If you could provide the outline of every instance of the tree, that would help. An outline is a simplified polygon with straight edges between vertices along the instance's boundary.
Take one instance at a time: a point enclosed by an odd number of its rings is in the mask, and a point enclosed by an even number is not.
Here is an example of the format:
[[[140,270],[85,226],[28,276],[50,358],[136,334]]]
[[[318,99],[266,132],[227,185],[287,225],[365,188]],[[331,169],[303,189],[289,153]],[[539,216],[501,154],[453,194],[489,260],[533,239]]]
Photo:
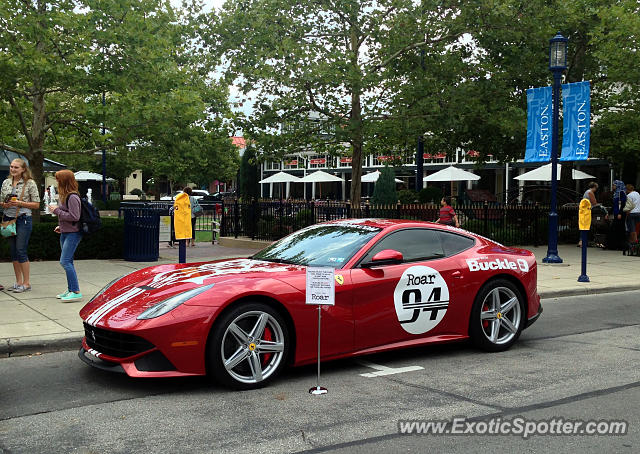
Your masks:
[[[260,194],[259,182],[259,170],[256,161],[256,151],[254,145],[247,145],[241,159],[238,182],[238,188],[239,196],[243,198],[246,201],[250,201],[258,198]]]
[[[372,200],[373,205],[387,205],[396,204],[398,200],[397,190],[396,192],[395,173],[392,167],[386,166],[382,169],[380,176],[375,184]]]
[[[462,5],[476,2],[425,0],[417,7],[412,0],[359,0],[301,2],[290,0],[248,0],[226,3],[224,10],[216,15],[208,40],[213,56],[222,59],[226,66],[228,80],[236,82],[243,93],[254,101],[255,112],[242,127],[259,145],[262,159],[280,157],[289,153],[311,150],[320,154],[350,154],[352,161],[351,202],[357,205],[360,201],[363,156],[389,148],[382,133],[394,131],[388,127],[393,98],[408,80],[392,69],[396,63],[426,48],[437,47],[446,55],[447,45],[453,46],[467,29],[460,13]],[[314,122],[309,118],[315,114],[320,115]]]
[[[21,153],[29,159],[36,181],[42,184],[42,158],[60,153],[90,155],[105,148],[129,161],[128,170],[149,161],[157,164],[155,171],[168,159],[176,160],[169,170],[181,167],[184,155],[197,157],[194,168],[203,169],[198,178],[212,173],[210,169],[220,168],[220,174],[227,174],[226,166],[233,165],[234,159],[217,159],[232,149],[227,139],[229,134],[220,118],[228,115],[226,86],[206,81],[208,70],[191,48],[197,16],[195,3],[180,11],[174,11],[167,2],[159,0],[6,0],[0,3],[0,109],[0,147]],[[134,145],[138,152],[131,153],[128,145]],[[219,147],[213,151],[206,147]]]

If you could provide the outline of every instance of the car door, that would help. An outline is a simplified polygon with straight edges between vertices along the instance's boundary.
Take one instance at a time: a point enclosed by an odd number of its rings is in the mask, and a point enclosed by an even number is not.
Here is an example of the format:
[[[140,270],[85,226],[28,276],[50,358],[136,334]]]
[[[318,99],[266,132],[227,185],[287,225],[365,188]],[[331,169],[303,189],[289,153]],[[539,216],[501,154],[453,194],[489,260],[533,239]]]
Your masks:
[[[446,256],[439,233],[436,229],[420,228],[408,228],[389,233],[372,247],[363,257],[357,266],[351,271],[354,315],[355,319],[355,342],[356,350],[364,350],[382,345],[413,341],[447,332],[446,323],[446,315],[450,302],[459,297],[459,289],[456,283],[463,275],[458,269],[459,263]],[[386,249],[391,249],[401,252],[404,258],[404,263],[369,267],[362,267],[362,263],[368,263],[375,254]]]

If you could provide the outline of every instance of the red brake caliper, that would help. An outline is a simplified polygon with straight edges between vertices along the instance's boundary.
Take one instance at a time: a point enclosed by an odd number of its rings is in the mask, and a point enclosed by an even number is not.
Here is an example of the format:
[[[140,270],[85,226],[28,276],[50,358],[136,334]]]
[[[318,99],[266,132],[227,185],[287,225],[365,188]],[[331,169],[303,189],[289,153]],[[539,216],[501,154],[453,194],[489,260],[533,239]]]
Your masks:
[[[263,340],[268,341],[272,341],[273,338],[271,329],[267,326],[264,331]],[[268,353],[263,355],[262,361],[262,365],[265,366],[269,361],[272,355],[272,353]]]
[[[483,320],[482,323],[483,327],[486,328],[489,326],[489,322],[487,320]],[[485,304],[484,306],[483,304],[482,311],[480,312],[484,312],[488,310],[488,306]]]

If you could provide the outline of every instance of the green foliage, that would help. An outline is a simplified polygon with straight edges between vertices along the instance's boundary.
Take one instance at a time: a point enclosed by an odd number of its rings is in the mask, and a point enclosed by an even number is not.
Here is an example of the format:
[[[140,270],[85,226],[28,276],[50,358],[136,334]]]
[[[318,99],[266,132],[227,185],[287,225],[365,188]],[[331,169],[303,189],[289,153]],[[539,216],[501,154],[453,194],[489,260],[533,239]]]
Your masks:
[[[259,181],[259,170],[256,161],[255,147],[250,146],[245,149],[240,165],[238,184],[239,195],[244,201],[248,202],[258,198],[260,189],[258,181]]]
[[[237,168],[237,155],[228,138],[231,131],[226,127],[231,115],[227,102],[228,90],[224,83],[211,82],[208,77],[209,65],[195,46],[195,32],[200,25],[199,6],[196,1],[175,11],[170,3],[162,0],[102,0],[95,2],[76,0],[27,2],[16,0],[0,1],[0,147],[21,152],[29,159],[36,181],[41,181],[43,156],[63,161],[56,153],[65,152],[65,163],[76,169],[97,170],[101,160],[93,152],[108,149],[108,173],[122,181],[133,169],[142,168],[145,174],[186,182],[207,183],[215,178],[227,180],[234,176]]]
[[[414,204],[419,202],[419,194],[415,191],[406,189],[402,189],[404,190],[398,191],[398,199],[401,204]]]
[[[443,196],[442,191],[436,187],[431,186],[424,188],[419,192],[418,196],[421,203],[432,203],[439,204]]]
[[[75,259],[118,259],[123,257],[124,220],[115,218],[102,218],[102,228],[90,235],[84,236],[78,247],[74,256]],[[58,224],[53,216],[43,216],[41,222],[34,222],[28,248],[28,254],[31,261],[46,260],[60,260],[60,235],[53,231]],[[10,260],[9,250],[7,241],[0,241],[0,255],[6,262]]]
[[[396,204],[398,200],[398,197],[396,189],[395,176],[395,171],[390,166],[385,166],[381,171],[381,173],[377,181],[376,181],[372,198],[372,203],[375,205],[387,205]]]

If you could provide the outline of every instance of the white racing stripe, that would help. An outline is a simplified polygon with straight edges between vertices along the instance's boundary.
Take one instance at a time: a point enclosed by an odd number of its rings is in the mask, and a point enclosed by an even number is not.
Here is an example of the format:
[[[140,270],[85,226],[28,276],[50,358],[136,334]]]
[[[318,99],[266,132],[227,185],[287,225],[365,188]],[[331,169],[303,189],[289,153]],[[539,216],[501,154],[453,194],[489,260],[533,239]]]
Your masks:
[[[135,296],[145,291],[144,289],[137,288],[133,288],[104,304],[92,313],[86,320],[89,325],[94,326],[98,321],[101,318],[108,312],[114,308],[119,306]]]

